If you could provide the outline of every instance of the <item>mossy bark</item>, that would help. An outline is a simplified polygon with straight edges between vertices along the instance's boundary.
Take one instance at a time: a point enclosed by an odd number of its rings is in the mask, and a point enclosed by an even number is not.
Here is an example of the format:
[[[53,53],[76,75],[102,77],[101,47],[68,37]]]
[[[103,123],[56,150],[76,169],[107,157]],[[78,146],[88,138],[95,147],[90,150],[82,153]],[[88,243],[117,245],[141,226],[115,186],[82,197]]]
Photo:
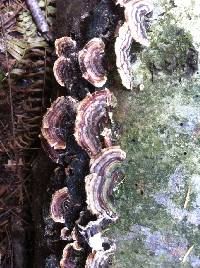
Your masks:
[[[199,242],[200,210],[200,142],[199,136],[200,104],[200,85],[198,69],[198,53],[199,47],[198,40],[195,36],[192,26],[200,22],[194,14],[195,0],[184,7],[184,1],[155,1],[155,11],[160,9],[160,13],[153,22],[149,34],[151,41],[151,46],[136,53],[140,64],[133,68],[133,79],[140,82],[142,91],[115,91],[119,102],[116,118],[122,125],[121,148],[127,152],[127,158],[124,164],[125,177],[123,182],[115,193],[120,219],[107,233],[116,241],[116,250],[113,267],[200,267],[200,246]]]

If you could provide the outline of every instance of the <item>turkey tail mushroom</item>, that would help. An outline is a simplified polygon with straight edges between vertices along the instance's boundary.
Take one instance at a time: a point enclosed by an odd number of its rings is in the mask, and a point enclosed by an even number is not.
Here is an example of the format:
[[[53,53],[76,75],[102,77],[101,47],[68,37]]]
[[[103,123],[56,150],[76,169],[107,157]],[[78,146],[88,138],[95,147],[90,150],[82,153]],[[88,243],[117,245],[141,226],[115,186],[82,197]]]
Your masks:
[[[149,45],[149,40],[148,40],[145,26],[144,19],[145,16],[153,11],[153,4],[151,0],[140,0],[136,1],[132,0],[134,1],[130,1],[125,4],[125,18],[128,24],[132,36],[134,40],[144,46],[148,47]]]
[[[116,63],[118,70],[120,76],[122,81],[123,86],[127,88],[128,89],[132,89],[133,85],[131,71],[131,65],[130,54],[131,46],[133,39],[131,35],[131,32],[127,23],[125,22],[119,29],[118,37],[116,38],[115,45]]]
[[[77,62],[76,55],[76,41],[72,40],[70,37],[66,36],[55,40],[55,50],[58,57],[58,58],[54,63],[53,70],[56,81],[63,87],[65,86],[71,89],[74,80],[76,76],[75,74],[76,72],[76,60]]]
[[[122,161],[126,158],[125,152],[121,150],[118,146],[114,146],[102,150],[102,152],[96,157],[91,160],[90,175],[86,176],[85,182],[86,182],[85,188],[86,190],[88,209],[94,214],[98,216],[109,216],[110,218],[117,219],[117,214],[116,216],[115,210],[113,206],[113,191],[122,176],[122,172],[119,166]]]
[[[41,131],[44,138],[45,138],[49,145],[55,149],[65,149],[66,147],[66,140],[67,134],[73,132],[74,125],[76,113],[77,103],[77,101],[71,97],[67,97],[61,96],[63,97],[58,97],[52,104],[50,108],[47,111],[43,118]]]
[[[101,140],[100,138],[102,123],[110,123],[110,116],[111,108],[116,105],[116,100],[114,96],[107,88],[103,90],[97,91],[92,94],[88,94],[80,103],[77,110],[77,115],[75,125],[75,132],[74,137],[75,135],[76,140],[81,147],[87,151],[90,156],[94,156],[100,152],[102,148]]]
[[[70,198],[69,192],[67,187],[61,188],[63,189],[58,190],[53,194],[52,199],[50,210],[50,214],[52,219],[56,222],[63,223],[65,223],[65,213],[68,208],[69,208]]]
[[[83,250],[76,245],[76,242],[73,243],[71,243],[65,246],[65,249],[64,247],[62,258],[60,262],[60,267],[63,268],[74,268],[83,267],[79,265],[83,263]]]
[[[103,61],[105,45],[102,39],[98,38],[94,38],[90,40],[78,54],[78,58],[81,71],[82,71],[82,76],[92,84],[96,87],[101,87],[104,85],[107,80],[106,72],[103,65]]]
[[[67,58],[71,57],[71,53],[72,54],[76,52],[76,41],[75,41],[70,37],[66,36],[55,40],[55,51],[58,57],[59,57],[63,56]]]

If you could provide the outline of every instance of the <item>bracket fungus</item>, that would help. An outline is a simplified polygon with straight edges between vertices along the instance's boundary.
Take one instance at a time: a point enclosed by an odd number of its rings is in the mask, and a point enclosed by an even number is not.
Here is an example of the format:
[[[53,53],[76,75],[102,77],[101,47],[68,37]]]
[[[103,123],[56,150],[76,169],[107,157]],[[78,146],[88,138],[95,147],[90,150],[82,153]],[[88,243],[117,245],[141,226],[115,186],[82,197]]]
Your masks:
[[[92,94],[88,94],[80,103],[77,110],[77,115],[75,123],[75,133],[74,135],[79,145],[88,152],[89,155],[93,156],[97,154],[101,151],[102,147],[100,136],[102,123],[110,122],[109,112],[110,113],[112,107],[116,106],[116,100],[113,94],[107,89],[97,91]]]
[[[54,63],[53,70],[55,78],[58,83],[59,84],[64,87],[68,85],[67,83],[73,79],[73,71],[74,65],[72,61],[68,58],[63,57],[65,56],[60,56]]]
[[[147,37],[145,25],[144,20],[144,16],[152,12],[153,10],[153,4],[151,0],[141,0],[135,1],[134,0],[127,2],[125,5],[125,18],[127,22],[131,32],[131,34],[134,40],[144,46],[149,46],[149,41]]]
[[[72,40],[72,38],[67,36],[65,36],[55,40],[55,51],[58,57],[59,57],[63,56],[67,58],[72,56],[70,55],[74,53],[75,53],[76,49],[76,41]]]
[[[125,152],[121,150],[118,146],[114,146],[102,150],[102,152],[95,158],[91,159],[90,175],[86,176],[85,180],[86,184],[85,187],[86,191],[88,208],[90,211],[98,216],[109,216],[115,220],[117,217],[114,211],[113,204],[113,196],[112,198],[113,191],[122,174],[121,170],[119,169],[119,165],[126,157]]]
[[[69,192],[67,187],[65,187],[61,189],[56,191],[53,195],[52,198],[50,210],[51,218],[56,222],[65,223],[65,213],[68,208],[69,208],[70,198]]]
[[[66,147],[66,135],[73,131],[74,123],[76,114],[77,102],[76,100],[69,96],[67,97],[61,96],[63,97],[59,97],[53,102],[51,106],[47,111],[43,118],[41,131],[44,138],[45,138],[49,145],[55,149],[65,149]]]
[[[67,86],[65,87],[71,88],[72,85],[75,78],[76,66],[76,42],[69,37],[66,36],[55,40],[55,48],[58,58],[54,63],[53,70],[56,81],[62,86]]]
[[[87,43],[81,51],[79,51],[78,56],[79,63],[82,74],[83,77],[96,87],[102,87],[105,83],[107,80],[106,72],[104,67],[103,64],[103,59],[104,55],[105,45],[102,39],[100,38],[93,38]]]
[[[83,257],[80,255],[82,255],[82,251],[81,248],[77,247],[76,242],[72,243],[71,243],[65,246],[64,250],[63,248],[63,253],[62,258],[60,262],[60,267],[63,268],[75,268],[80,267],[80,263],[79,263]]]
[[[133,40],[131,34],[128,24],[125,22],[119,29],[118,37],[116,38],[115,45],[116,63],[118,70],[120,76],[122,81],[123,86],[127,88],[128,89],[132,89],[133,86],[131,74],[131,64],[130,55],[131,45]]]

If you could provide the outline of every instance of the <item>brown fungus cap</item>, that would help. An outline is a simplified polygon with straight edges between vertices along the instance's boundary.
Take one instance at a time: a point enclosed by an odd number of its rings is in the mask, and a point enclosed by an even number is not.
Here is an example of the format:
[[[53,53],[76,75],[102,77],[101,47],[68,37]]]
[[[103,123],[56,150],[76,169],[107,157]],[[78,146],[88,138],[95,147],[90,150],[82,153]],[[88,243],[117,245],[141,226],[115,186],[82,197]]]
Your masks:
[[[133,39],[131,35],[131,32],[127,23],[125,22],[119,29],[118,36],[116,39],[115,44],[116,64],[123,86],[127,88],[128,89],[132,89],[133,87],[132,76],[131,69],[130,52]]]
[[[58,83],[59,84],[64,87],[64,86],[68,86],[68,85],[73,78],[73,74],[72,71],[74,67],[73,62],[68,58],[63,57],[65,56],[61,56],[54,62],[53,71],[55,78]]]
[[[77,101],[71,97],[70,96],[66,97],[62,96],[63,97],[58,97],[52,104],[50,108],[47,111],[43,118],[41,131],[44,138],[45,138],[49,145],[55,149],[65,149],[66,145],[66,136],[71,132],[73,132],[75,117],[76,115]]]
[[[82,253],[80,248],[79,250],[76,246],[76,243],[71,243],[64,247],[62,258],[60,262],[60,267],[63,268],[78,268],[80,264],[79,262],[80,262],[82,258],[81,259],[81,255]]]
[[[90,175],[86,176],[85,181],[86,182],[85,186],[87,198],[88,209],[94,214],[98,216],[108,216],[116,220],[117,216],[115,210],[113,206],[113,191],[122,176],[122,172],[120,168],[120,164],[126,157],[125,152],[121,150],[118,146],[114,146],[109,148],[103,149],[101,153],[91,160],[90,167]]]
[[[93,156],[100,152],[102,148],[100,137],[101,132],[100,129],[102,125],[102,122],[108,122],[109,124],[110,119],[109,114],[111,110],[116,104],[116,100],[114,96],[107,88],[103,90],[97,91],[92,94],[88,94],[80,103],[77,110],[77,115],[75,125],[75,132],[74,137],[75,135],[76,140],[81,147],[87,151],[90,156]]]
[[[67,187],[61,188],[63,189],[58,190],[53,194],[50,209],[50,214],[52,219],[56,222],[65,223],[65,216],[66,212],[69,208],[69,205],[71,201],[70,198],[69,192]]]
[[[106,72],[103,65],[103,61],[105,45],[101,38],[94,38],[90,40],[78,54],[78,57],[80,68],[82,72],[83,77],[96,87],[102,87],[105,83],[107,80]]]
[[[125,18],[127,22],[131,32],[131,34],[134,40],[144,46],[149,46],[149,40],[148,40],[144,22],[144,18],[145,16],[153,11],[153,5],[152,0],[140,0],[136,1],[129,1],[125,6]]]
[[[126,153],[122,150],[121,150],[119,146],[111,146],[111,147],[103,149],[100,154],[99,154],[95,157],[92,158],[90,162],[90,173],[96,173],[98,176],[105,177],[109,175],[111,171],[113,166],[118,163],[121,163],[126,157]]]
[[[55,40],[55,50],[58,57],[59,57],[63,56],[67,58],[69,57],[70,59],[72,52],[73,54],[76,50],[76,41],[72,40],[72,38],[67,36],[66,36]]]
[[[61,230],[60,237],[62,240],[70,240],[71,239],[72,241],[71,232],[67,227],[63,227]]]

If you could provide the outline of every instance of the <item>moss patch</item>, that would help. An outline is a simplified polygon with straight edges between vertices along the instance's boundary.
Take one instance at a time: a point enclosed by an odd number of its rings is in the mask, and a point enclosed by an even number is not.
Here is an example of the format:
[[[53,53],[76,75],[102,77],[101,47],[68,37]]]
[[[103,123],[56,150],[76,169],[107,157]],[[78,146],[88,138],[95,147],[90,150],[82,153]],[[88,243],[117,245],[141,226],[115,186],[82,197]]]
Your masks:
[[[122,149],[126,151],[127,158],[123,166],[125,173],[125,179],[116,192],[117,209],[120,215],[118,222],[109,229],[108,235],[115,240],[117,247],[113,267],[127,268],[138,267],[200,267],[200,261],[199,231],[200,217],[200,190],[197,186],[198,180],[200,186],[200,145],[199,141],[200,133],[199,129],[200,115],[200,84],[198,74],[191,76],[191,72],[188,71],[191,66],[188,62],[188,51],[193,48],[191,35],[183,29],[176,26],[176,20],[167,9],[165,14],[151,27],[151,47],[138,54],[141,64],[134,74],[136,78],[142,74],[144,90],[139,92],[119,91],[115,92],[119,104],[116,119],[123,127],[120,141]],[[190,246],[194,246],[188,257],[183,259]]]

